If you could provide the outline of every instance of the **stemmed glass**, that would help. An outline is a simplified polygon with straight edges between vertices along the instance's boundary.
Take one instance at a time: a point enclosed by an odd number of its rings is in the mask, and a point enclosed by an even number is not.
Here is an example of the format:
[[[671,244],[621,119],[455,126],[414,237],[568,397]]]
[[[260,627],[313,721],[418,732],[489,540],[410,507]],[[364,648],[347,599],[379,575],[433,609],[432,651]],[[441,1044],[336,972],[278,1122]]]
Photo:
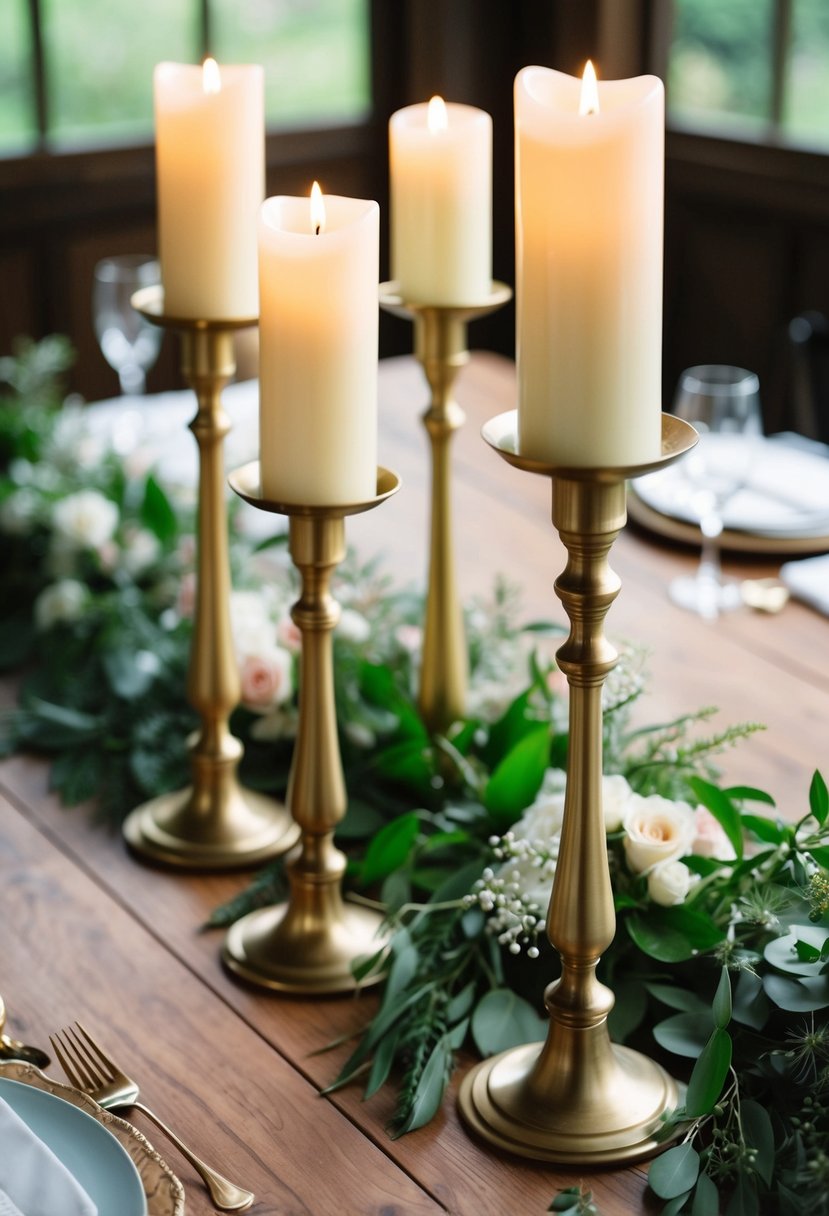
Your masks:
[[[162,335],[161,329],[148,323],[131,305],[130,300],[135,290],[159,282],[160,273],[158,261],[146,254],[132,254],[105,258],[97,263],[94,270],[92,307],[95,332],[105,359],[118,375],[122,395],[140,395],[146,391],[146,374],[158,357]]]
[[[758,378],[754,372],[726,365],[704,365],[687,369],[680,378],[673,413],[694,425],[699,435],[699,444],[676,466],[686,480],[689,506],[698,518],[702,537],[701,559],[695,575],[677,578],[670,583],[669,592],[674,602],[708,619],[715,619],[719,614],[739,607],[742,601],[738,582],[722,578],[720,562],[720,537],[723,530],[723,511],[729,500],[746,483],[755,453],[755,440],[762,432]]]

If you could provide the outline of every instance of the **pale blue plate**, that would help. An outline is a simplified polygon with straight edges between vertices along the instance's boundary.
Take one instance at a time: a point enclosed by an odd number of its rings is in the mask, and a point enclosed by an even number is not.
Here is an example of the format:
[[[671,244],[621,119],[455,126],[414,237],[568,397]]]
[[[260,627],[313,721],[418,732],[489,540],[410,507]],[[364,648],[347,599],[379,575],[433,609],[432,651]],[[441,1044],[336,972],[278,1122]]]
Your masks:
[[[37,1136],[48,1146],[75,1177],[98,1208],[98,1216],[147,1216],[147,1203],[138,1170],[124,1148],[104,1126],[80,1109],[47,1092],[0,1076],[0,1095]]]

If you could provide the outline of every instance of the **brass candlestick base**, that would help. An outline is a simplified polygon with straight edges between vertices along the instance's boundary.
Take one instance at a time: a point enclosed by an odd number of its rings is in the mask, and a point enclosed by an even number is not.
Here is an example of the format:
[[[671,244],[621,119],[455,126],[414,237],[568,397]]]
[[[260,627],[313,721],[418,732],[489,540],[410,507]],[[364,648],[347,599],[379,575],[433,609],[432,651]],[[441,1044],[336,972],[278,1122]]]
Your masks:
[[[461,427],[466,417],[452,395],[455,381],[460,370],[468,361],[467,322],[489,314],[510,300],[512,293],[508,286],[494,281],[487,299],[464,306],[436,306],[411,303],[401,298],[396,282],[380,284],[380,306],[390,313],[415,321],[415,355],[422,364],[433,397],[422,419],[431,442],[432,467],[430,551],[419,697],[420,714],[431,733],[443,733],[466,712],[467,652],[463,619],[456,583],[451,521],[450,443],[455,431]]]
[[[290,553],[302,579],[301,595],[291,614],[302,635],[298,728],[286,801],[300,832],[300,846],[285,863],[291,888],[288,903],[251,912],[232,926],[223,947],[223,962],[239,977],[265,988],[300,994],[322,994],[349,991],[357,987],[351,965],[360,957],[374,953],[383,947],[381,913],[342,901],[342,879],[347,861],[333,843],[334,830],[345,814],[347,801],[339,744],[334,697],[332,633],[341,613],[329,591],[330,575],[346,554],[344,517],[376,507],[399,488],[395,473],[378,468],[377,495],[363,502],[329,507],[302,506],[274,502],[261,497],[259,463],[253,462],[231,474],[230,485],[241,497],[258,508],[290,516]]]
[[[570,685],[569,753],[563,829],[547,924],[549,939],[561,955],[562,975],[544,993],[551,1021],[546,1042],[516,1048],[479,1064],[464,1078],[459,1097],[461,1115],[473,1130],[498,1147],[536,1160],[572,1164],[631,1163],[659,1150],[653,1136],[663,1114],[679,1104],[681,1088],[659,1065],[637,1052],[611,1043],[606,1023],[614,995],[594,976],[598,960],[614,937],[615,919],[601,800],[602,752],[601,686],[618,658],[603,634],[603,619],[621,584],[606,561],[613,542],[626,521],[625,480],[671,463],[697,442],[693,427],[663,414],[661,457],[637,467],[610,469],[558,469],[518,455],[515,410],[491,420],[484,428],[484,438],[512,465],[553,478],[553,521],[568,552],[567,566],[554,585],[571,623],[570,635],[556,655]]]
[[[199,409],[191,425],[199,446],[198,539],[196,604],[187,688],[189,701],[201,716],[201,726],[190,749],[192,786],[157,798],[133,810],[124,822],[123,833],[132,850],[154,861],[185,868],[224,869],[252,865],[289,849],[299,834],[283,804],[242,787],[237,777],[237,767],[244,749],[228,728],[229,717],[240,698],[240,683],[234,655],[230,621],[230,584],[227,526],[224,492],[223,441],[231,426],[221,406],[221,391],[235,371],[233,331],[256,324],[256,318],[208,321],[178,318],[165,315],[163,289],[151,286],[134,294],[132,305],[152,323],[181,333],[182,373],[196,394]]]

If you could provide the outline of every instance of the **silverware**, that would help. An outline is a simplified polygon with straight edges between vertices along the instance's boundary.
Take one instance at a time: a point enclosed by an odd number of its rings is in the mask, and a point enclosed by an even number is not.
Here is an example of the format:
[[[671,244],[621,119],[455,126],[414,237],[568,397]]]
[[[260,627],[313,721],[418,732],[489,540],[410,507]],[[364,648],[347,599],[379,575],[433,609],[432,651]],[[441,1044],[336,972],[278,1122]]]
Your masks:
[[[69,1028],[49,1037],[58,1061],[71,1084],[86,1093],[106,1109],[133,1108],[142,1111],[170,1140],[199,1173],[205,1183],[215,1207],[224,1211],[243,1211],[254,1202],[254,1194],[237,1186],[209,1167],[185,1145],[171,1129],[152,1111],[138,1101],[139,1086],[117,1067],[80,1024],[75,1022],[76,1030]]]
[[[43,1069],[50,1065],[50,1058],[45,1052],[38,1048],[21,1042],[2,1033],[5,1023],[6,1012],[2,996],[0,996],[0,1060],[16,1060],[31,1064],[38,1068]]]

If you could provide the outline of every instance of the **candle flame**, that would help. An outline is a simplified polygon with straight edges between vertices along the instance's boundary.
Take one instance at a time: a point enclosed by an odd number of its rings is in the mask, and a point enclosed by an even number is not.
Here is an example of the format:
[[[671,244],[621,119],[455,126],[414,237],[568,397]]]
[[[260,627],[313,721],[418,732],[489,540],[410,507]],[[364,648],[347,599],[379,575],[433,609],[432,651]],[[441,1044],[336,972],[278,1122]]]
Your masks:
[[[592,62],[588,59],[583,74],[579,108],[579,114],[583,116],[598,113],[600,109],[596,74]]]
[[[427,127],[430,132],[436,132],[448,129],[448,116],[446,106],[442,97],[435,95],[430,99],[427,109]]]
[[[215,59],[208,57],[203,61],[203,75],[202,80],[204,94],[210,94],[219,93],[221,90],[221,79],[218,65]]]
[[[311,230],[315,235],[319,235],[325,230],[326,214],[322,192],[318,182],[314,180],[310,194],[310,218]]]

